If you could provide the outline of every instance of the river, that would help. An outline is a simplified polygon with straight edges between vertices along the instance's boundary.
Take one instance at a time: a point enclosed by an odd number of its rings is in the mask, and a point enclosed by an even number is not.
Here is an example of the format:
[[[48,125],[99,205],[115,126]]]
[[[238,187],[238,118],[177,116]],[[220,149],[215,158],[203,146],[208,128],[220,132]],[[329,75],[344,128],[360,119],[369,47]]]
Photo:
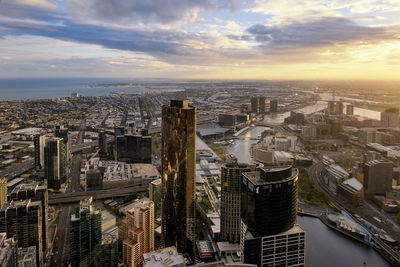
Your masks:
[[[303,216],[298,216],[298,222],[306,232],[306,267],[351,267],[364,266],[383,267],[390,266],[374,249],[344,236],[326,227],[319,219]],[[251,162],[251,156],[250,149],[252,145],[258,141],[252,139],[256,137],[267,128],[258,126],[252,128],[237,139],[234,142],[228,149],[228,153],[234,153],[240,162]],[[362,263],[366,261],[365,265]]]

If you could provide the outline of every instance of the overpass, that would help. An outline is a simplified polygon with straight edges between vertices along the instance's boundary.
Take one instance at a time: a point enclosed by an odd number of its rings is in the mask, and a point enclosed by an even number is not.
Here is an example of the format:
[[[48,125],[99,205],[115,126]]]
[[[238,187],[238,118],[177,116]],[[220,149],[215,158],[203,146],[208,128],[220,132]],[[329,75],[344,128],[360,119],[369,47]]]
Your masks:
[[[96,191],[76,192],[70,192],[62,194],[63,193],[50,193],[48,199],[49,205],[64,204],[74,203],[87,198],[92,197],[96,200],[97,199],[104,199],[129,196],[134,194],[139,193],[147,192],[148,188],[148,184],[144,186],[136,186],[120,188],[101,190]]]

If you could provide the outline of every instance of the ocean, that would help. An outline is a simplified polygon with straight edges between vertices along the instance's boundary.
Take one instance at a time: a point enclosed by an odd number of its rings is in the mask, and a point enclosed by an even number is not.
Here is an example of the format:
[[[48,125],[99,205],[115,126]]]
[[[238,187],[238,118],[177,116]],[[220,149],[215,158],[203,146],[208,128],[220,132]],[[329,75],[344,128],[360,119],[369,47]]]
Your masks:
[[[178,88],[166,86],[165,87],[157,86],[150,86],[151,82],[147,81],[120,79],[92,78],[50,78],[46,79],[40,78],[30,78],[16,79],[0,79],[0,101],[9,100],[32,99],[43,99],[69,97],[73,93],[78,93],[84,96],[98,96],[107,95],[111,93],[118,92],[137,94],[144,92],[162,89],[163,90],[175,90]],[[116,84],[127,84],[129,83],[135,84],[136,83],[139,85],[119,86]],[[114,84],[110,86],[106,86],[105,84]],[[145,85],[149,82],[149,86]]]

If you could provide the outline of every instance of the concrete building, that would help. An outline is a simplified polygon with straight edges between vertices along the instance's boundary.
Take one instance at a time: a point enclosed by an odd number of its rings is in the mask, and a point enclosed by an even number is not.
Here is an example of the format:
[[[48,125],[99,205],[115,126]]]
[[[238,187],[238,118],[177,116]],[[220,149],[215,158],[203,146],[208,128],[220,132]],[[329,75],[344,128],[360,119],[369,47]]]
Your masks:
[[[36,263],[38,267],[43,266],[43,262],[44,256],[42,247],[43,243],[42,238],[42,217],[41,202],[39,201],[32,202],[31,200],[23,200],[21,201],[12,201],[4,205],[3,206],[0,211],[0,233],[7,233],[7,238],[14,238],[18,244],[18,247],[26,248],[32,246],[36,246]]]
[[[4,233],[0,233],[0,267],[18,267],[17,254],[17,243],[14,239],[13,237],[9,238],[7,238],[7,234],[3,232]]]
[[[240,244],[241,253],[241,263],[254,264],[258,266],[305,266],[305,232],[297,223],[297,194],[298,170],[288,166],[281,167],[275,167],[261,168],[255,172],[243,172],[242,185],[241,210],[241,218],[242,224]]]
[[[276,99],[274,100],[270,100],[270,112],[277,112],[278,110],[278,100]]]
[[[251,113],[257,113],[258,111],[258,97],[251,97]]]
[[[7,182],[6,178],[2,178],[1,182],[0,183],[0,208],[5,204],[7,203]]]
[[[161,179],[159,179],[152,181],[149,185],[149,196],[150,200],[154,202],[154,210],[155,218],[159,218],[161,215],[161,208],[162,194]]]
[[[274,150],[271,150],[267,144],[263,145],[256,145],[253,150],[253,157],[255,161],[265,164],[270,165],[274,165],[275,161],[274,152]]]
[[[189,106],[188,101],[171,100],[170,106],[164,105],[162,108],[162,194],[163,198],[162,205],[162,242],[165,247],[172,246],[176,246],[179,252],[183,252],[189,249],[192,250],[194,243],[195,197],[196,157],[196,108]]]
[[[273,141],[274,146],[274,150],[277,151],[289,151],[289,149],[291,146],[291,139],[286,137],[275,137]]]
[[[388,127],[395,128],[399,127],[399,109],[393,108],[389,108],[391,109],[388,109],[383,112],[381,112],[381,127]]]
[[[346,198],[351,201],[353,206],[362,206],[364,202],[364,192],[362,184],[355,178],[351,178],[349,179],[344,181],[339,185],[338,189],[338,193]]]
[[[346,115],[354,115],[354,106],[350,104],[349,103],[346,107]]]
[[[259,110],[258,110],[260,114],[265,114],[266,108],[264,107],[266,107],[265,103],[266,105],[266,101],[265,97],[259,97]]]
[[[48,190],[46,185],[40,185],[36,183],[32,183],[30,184],[19,184],[9,193],[8,197],[8,201],[28,200],[35,201],[40,201],[41,205],[41,213],[42,211],[41,218],[42,222],[41,226],[42,232],[42,247],[43,255],[46,255],[49,247],[49,243],[48,220]]]
[[[36,267],[36,247],[34,246],[30,246],[32,247],[22,248],[18,248],[18,266],[21,267]]]
[[[231,127],[235,126],[237,122],[236,119],[237,112],[235,111],[230,111],[232,112],[227,112],[219,114],[218,117],[218,122],[220,126],[225,127]]]
[[[55,190],[59,190],[63,181],[65,181],[64,156],[64,146],[63,139],[54,137],[46,139],[46,144],[44,148],[44,162],[45,178],[47,181],[48,188]]]
[[[377,129],[371,128],[361,128],[359,132],[359,136],[358,138],[359,142],[363,143],[364,144],[374,143],[375,142],[376,130]]]
[[[225,164],[221,168],[221,239],[228,241],[232,243],[239,243],[240,239],[240,203],[241,183],[242,173],[250,171],[250,168],[245,164],[241,164],[237,162],[237,158],[233,155],[228,155]]]
[[[317,130],[316,126],[312,125],[302,126],[302,134],[303,138],[309,140],[316,139],[317,137]]]
[[[368,191],[374,194],[383,195],[392,190],[393,168],[393,163],[389,161],[375,160],[364,164],[363,168],[364,176],[364,183],[363,185],[366,192]]]
[[[329,115],[338,115],[343,114],[344,106],[342,102],[338,101],[328,101],[328,108],[327,110]]]
[[[182,254],[178,253],[177,249],[174,246],[165,248],[149,253],[145,253],[143,256],[143,267],[185,267],[186,263],[185,259]]]
[[[131,267],[143,266],[143,254],[154,250],[154,203],[150,200],[146,198],[141,199],[136,201],[134,206],[130,209],[127,212],[126,218],[119,228],[119,238],[122,242],[123,248],[123,261],[126,266]]]
[[[327,184],[330,191],[335,194],[337,193],[337,189],[338,187],[341,183],[349,178],[349,173],[337,164],[332,164],[327,166],[326,165],[323,179],[326,184]]]
[[[101,214],[101,209],[95,208],[92,203],[93,199],[90,197],[89,199],[81,200],[80,203],[80,207],[71,215],[70,224],[70,256],[71,260],[70,263],[72,267],[79,266],[90,266],[95,261],[96,255],[95,251],[98,251],[101,246],[102,237],[101,226],[102,219]]]

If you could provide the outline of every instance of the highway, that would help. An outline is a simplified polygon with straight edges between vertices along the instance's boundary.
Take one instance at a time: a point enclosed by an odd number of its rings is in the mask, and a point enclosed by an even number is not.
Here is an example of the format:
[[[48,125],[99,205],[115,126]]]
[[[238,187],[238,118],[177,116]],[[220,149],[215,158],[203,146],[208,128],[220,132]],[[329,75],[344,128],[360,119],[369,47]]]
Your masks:
[[[322,182],[322,176],[323,164],[320,162],[314,164],[308,169],[309,176],[314,182],[316,188],[326,196],[331,204],[339,211],[343,210],[349,213],[352,217],[354,221],[361,225],[363,224],[356,218],[352,215],[355,214],[354,209],[350,204],[342,202],[344,201],[339,202],[337,196],[330,192]],[[380,248],[376,250],[384,257],[394,266],[400,266],[400,253],[388,245],[377,236],[371,234],[372,239]],[[362,215],[365,219],[370,221],[369,217],[374,216],[372,215],[366,216],[359,208],[356,214]],[[366,213],[373,213],[376,211],[368,209]]]
[[[67,204],[71,203],[78,202],[83,199],[85,199],[91,196],[95,199],[104,199],[116,197],[122,197],[131,195],[135,193],[145,192],[149,189],[147,184],[142,186],[136,186],[120,188],[101,190],[96,191],[76,192],[71,192],[63,194],[59,194],[55,193],[53,194],[49,194],[49,205],[62,204]]]

